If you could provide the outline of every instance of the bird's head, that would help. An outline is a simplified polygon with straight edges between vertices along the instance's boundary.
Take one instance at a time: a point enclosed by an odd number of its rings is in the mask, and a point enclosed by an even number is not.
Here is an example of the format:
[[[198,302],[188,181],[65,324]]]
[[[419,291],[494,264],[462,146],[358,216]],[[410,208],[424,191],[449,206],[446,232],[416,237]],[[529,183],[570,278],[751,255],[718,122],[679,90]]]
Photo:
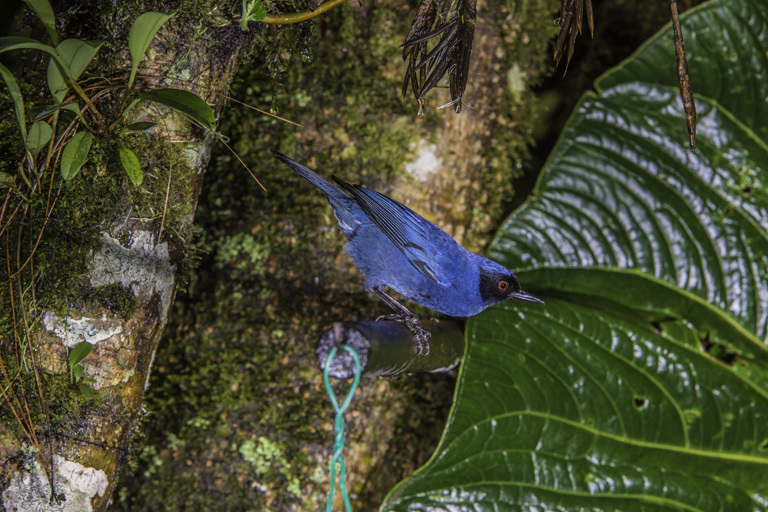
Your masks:
[[[483,302],[489,305],[495,304],[512,298],[532,302],[544,304],[543,301],[526,292],[521,289],[518,279],[512,272],[500,265],[495,264],[489,268],[485,266],[480,266],[480,281],[479,290]]]

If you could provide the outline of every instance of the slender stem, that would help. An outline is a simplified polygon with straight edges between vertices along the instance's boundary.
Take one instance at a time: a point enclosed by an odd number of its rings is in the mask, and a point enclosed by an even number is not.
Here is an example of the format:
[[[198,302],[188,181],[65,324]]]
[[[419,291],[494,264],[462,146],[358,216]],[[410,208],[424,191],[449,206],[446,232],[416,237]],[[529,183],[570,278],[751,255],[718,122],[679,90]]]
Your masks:
[[[346,0],[330,0],[320,5],[315,11],[305,11],[297,13],[276,15],[267,14],[267,16],[261,21],[265,23],[278,25],[299,23],[313,18],[343,3]]]

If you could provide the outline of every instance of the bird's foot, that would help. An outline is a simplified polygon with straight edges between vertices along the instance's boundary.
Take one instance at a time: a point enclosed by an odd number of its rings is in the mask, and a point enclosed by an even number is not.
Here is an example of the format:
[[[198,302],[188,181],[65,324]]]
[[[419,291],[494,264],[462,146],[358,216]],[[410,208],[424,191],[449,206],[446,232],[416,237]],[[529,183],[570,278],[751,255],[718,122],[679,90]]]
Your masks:
[[[403,323],[410,331],[416,343],[417,355],[428,355],[430,351],[430,346],[429,342],[431,337],[431,333],[422,327],[418,316],[414,314],[391,314],[389,315],[384,315],[377,318],[377,321],[383,320],[396,321]]]

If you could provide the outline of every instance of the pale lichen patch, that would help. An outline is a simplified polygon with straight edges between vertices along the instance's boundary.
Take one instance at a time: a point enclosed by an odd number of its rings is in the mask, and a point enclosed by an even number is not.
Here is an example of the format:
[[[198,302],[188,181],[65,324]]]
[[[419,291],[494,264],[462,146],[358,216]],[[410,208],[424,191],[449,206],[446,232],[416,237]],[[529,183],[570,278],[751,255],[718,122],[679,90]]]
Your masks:
[[[443,164],[442,159],[437,156],[437,145],[428,143],[425,139],[421,139],[418,143],[415,144],[415,148],[418,152],[415,160],[406,164],[404,169],[411,174],[419,181],[426,181],[429,175],[439,171]]]
[[[72,348],[80,342],[86,341],[94,345],[111,337],[122,332],[122,322],[102,316],[102,318],[90,318],[86,317],[78,318],[74,318],[69,316],[61,318],[51,311],[46,311],[42,318],[45,329],[53,332],[58,339],[68,348]]]
[[[116,239],[106,234],[102,235],[102,247],[94,257],[90,266],[90,280],[94,287],[110,285],[117,283],[131,290],[135,296],[147,299],[156,293],[160,300],[160,320],[165,324],[172,297],[175,267],[170,262],[168,244],[164,242],[156,245],[154,233],[146,231],[138,231],[132,236],[129,247],[125,247]]]
[[[59,475],[69,483],[72,489],[88,495],[89,498],[93,498],[97,494],[102,498],[109,484],[108,479],[104,471],[89,467],[84,466],[76,462],[66,460],[60,457],[56,457],[57,464]]]
[[[51,489],[48,476],[36,462],[31,472],[21,471],[14,474],[2,495],[2,504],[5,510],[13,510],[19,512],[92,512],[91,499],[97,495],[103,497],[109,482],[104,471],[82,465],[55,455],[54,460],[56,471],[54,478],[55,491],[60,500],[51,500]]]

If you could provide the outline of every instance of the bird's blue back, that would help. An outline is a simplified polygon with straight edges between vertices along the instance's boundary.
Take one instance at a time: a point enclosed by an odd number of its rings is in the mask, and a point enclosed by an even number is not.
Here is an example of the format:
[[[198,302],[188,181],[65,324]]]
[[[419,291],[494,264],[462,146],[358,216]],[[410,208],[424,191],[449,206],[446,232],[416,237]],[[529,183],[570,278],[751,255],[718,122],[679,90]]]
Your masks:
[[[365,286],[367,290],[388,286],[402,295],[427,307],[451,316],[464,317],[473,316],[492,304],[480,294],[480,267],[491,273],[511,274],[505,267],[466,250],[441,229],[400,203],[382,194],[358,185],[351,185],[333,176],[340,188],[304,166],[276,153],[279,159],[317,187],[324,193],[332,207],[340,228],[347,238],[346,251],[356,265],[366,276]]]

